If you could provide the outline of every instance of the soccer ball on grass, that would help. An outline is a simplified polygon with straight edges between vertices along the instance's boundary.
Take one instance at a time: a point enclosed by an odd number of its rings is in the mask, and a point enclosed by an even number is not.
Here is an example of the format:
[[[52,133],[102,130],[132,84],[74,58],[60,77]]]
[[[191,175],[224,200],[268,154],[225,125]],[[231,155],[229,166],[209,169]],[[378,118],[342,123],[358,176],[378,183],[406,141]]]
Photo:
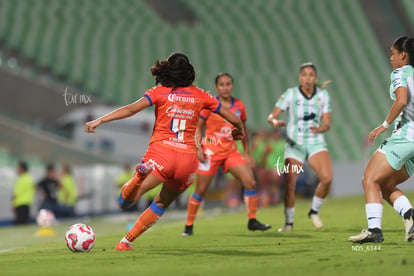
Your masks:
[[[69,249],[74,252],[90,252],[93,248],[95,244],[96,238],[95,234],[93,230],[90,226],[81,223],[77,223],[69,227],[66,232],[65,237],[66,244]]]

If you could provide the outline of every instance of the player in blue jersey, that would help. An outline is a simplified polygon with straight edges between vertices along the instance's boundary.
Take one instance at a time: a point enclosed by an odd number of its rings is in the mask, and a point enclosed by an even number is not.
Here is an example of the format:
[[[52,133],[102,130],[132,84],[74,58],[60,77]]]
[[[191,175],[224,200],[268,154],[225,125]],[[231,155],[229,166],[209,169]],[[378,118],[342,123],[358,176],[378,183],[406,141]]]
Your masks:
[[[408,198],[396,186],[409,178],[414,171],[414,71],[413,67],[414,59],[414,38],[400,37],[392,43],[390,60],[393,69],[391,76],[390,96],[394,102],[387,116],[382,124],[369,133],[369,142],[375,141],[379,134],[383,133],[391,124],[395,123],[395,129],[393,133],[378,149],[369,160],[363,176],[362,183],[364,189],[366,205],[365,206],[368,228],[357,235],[349,237],[349,241],[361,243],[372,242],[376,243],[383,242],[382,225],[383,206],[382,197],[390,203],[399,214],[403,217],[405,226],[405,241],[414,241],[414,228],[413,223],[414,211]]]
[[[280,164],[275,164],[275,169],[280,174],[285,173],[285,193],[284,197],[285,215],[285,225],[278,231],[290,231],[293,229],[295,196],[295,186],[298,175],[302,170],[303,164],[306,160],[318,176],[320,181],[313,197],[312,204],[308,214],[315,228],[321,228],[323,225],[318,213],[325,199],[329,192],[332,179],[332,166],[330,156],[324,138],[323,133],[330,129],[331,121],[331,107],[329,94],[324,88],[329,81],[319,84],[317,82],[317,71],[315,65],[311,63],[305,63],[300,66],[299,77],[300,86],[289,88],[278,100],[273,111],[268,118],[268,122],[274,127],[281,127],[287,124],[283,121],[277,119],[283,111],[288,111],[287,132],[287,142],[285,148],[284,165],[283,169],[278,168]]]

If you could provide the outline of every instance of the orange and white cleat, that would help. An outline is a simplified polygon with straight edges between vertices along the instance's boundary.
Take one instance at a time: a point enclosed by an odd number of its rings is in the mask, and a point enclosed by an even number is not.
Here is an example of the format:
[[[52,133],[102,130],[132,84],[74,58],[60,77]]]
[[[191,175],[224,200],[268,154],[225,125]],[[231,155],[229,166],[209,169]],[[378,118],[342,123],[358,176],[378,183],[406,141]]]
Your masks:
[[[119,251],[128,251],[133,250],[133,247],[127,243],[123,242],[119,242],[116,246],[116,250]]]

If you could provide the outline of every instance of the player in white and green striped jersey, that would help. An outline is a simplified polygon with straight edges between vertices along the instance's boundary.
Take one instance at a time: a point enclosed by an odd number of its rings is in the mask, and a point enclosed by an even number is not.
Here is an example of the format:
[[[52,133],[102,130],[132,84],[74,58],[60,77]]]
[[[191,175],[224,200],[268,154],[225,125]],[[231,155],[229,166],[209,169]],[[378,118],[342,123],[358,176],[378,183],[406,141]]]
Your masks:
[[[288,111],[287,132],[287,143],[285,149],[284,160],[284,167],[282,173],[275,163],[275,168],[279,174],[284,173],[286,182],[284,199],[285,225],[278,231],[291,231],[293,228],[295,196],[295,186],[298,175],[302,170],[303,163],[307,161],[310,166],[314,169],[320,180],[312,200],[312,205],[308,214],[313,224],[317,228],[322,228],[322,222],[318,214],[319,210],[323,204],[325,199],[329,192],[332,179],[332,166],[330,157],[327,146],[322,134],[330,129],[331,119],[331,107],[329,93],[323,88],[328,82],[317,84],[317,73],[315,65],[311,63],[305,63],[300,66],[299,77],[300,86],[290,88],[279,98],[272,113],[268,116],[268,122],[274,127],[280,127],[286,125],[286,123],[276,118],[284,111]]]
[[[323,114],[331,112],[330,98],[328,92],[324,89],[316,87],[311,95],[307,96],[300,86],[296,86],[288,89],[278,100],[275,106],[280,109],[288,112],[287,130],[287,136],[298,145],[312,145],[321,143],[325,143],[324,138],[322,133],[315,133],[311,131],[311,127],[319,126]]]
[[[414,241],[414,211],[410,202],[403,192],[395,186],[407,180],[414,173],[414,67],[414,38],[400,37],[395,40],[391,48],[391,55],[390,59],[393,69],[391,76],[390,96],[394,102],[384,122],[378,127],[371,131],[368,138],[370,142],[375,141],[378,135],[384,132],[395,121],[395,131],[378,149],[371,158],[365,170],[362,182],[364,189],[366,203],[365,207],[368,225],[368,230],[364,230],[358,235],[349,237],[349,241],[362,243],[371,242],[380,242],[384,240],[381,228],[383,209],[382,198],[388,201],[403,218],[405,226],[405,241]]]

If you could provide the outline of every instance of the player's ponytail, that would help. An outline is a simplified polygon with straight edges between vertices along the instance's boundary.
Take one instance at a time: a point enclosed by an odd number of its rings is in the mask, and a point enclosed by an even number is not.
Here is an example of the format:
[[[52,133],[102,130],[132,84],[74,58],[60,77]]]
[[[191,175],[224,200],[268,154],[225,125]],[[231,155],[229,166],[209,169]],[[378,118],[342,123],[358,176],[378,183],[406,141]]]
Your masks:
[[[161,83],[161,85],[168,87],[185,87],[190,86],[193,82],[195,78],[195,73],[194,69],[186,55],[179,53],[173,53],[165,60],[160,61],[156,60],[155,64],[152,66],[151,71],[152,74],[155,78],[155,84]]]
[[[407,53],[409,61],[408,60],[408,64],[414,66],[414,38],[407,38],[409,39],[405,40],[403,47],[403,51]]]
[[[333,81],[330,80],[326,80],[321,82],[317,82],[316,81],[315,86],[322,89],[326,87],[326,86]]]
[[[317,70],[315,65],[311,62],[307,62],[302,64],[301,64],[299,72],[301,72],[303,69],[308,67],[313,69],[314,70],[316,75],[317,75]],[[320,82],[316,82],[315,85],[316,87],[321,88],[325,88],[328,84],[332,82],[331,80],[327,80]]]

